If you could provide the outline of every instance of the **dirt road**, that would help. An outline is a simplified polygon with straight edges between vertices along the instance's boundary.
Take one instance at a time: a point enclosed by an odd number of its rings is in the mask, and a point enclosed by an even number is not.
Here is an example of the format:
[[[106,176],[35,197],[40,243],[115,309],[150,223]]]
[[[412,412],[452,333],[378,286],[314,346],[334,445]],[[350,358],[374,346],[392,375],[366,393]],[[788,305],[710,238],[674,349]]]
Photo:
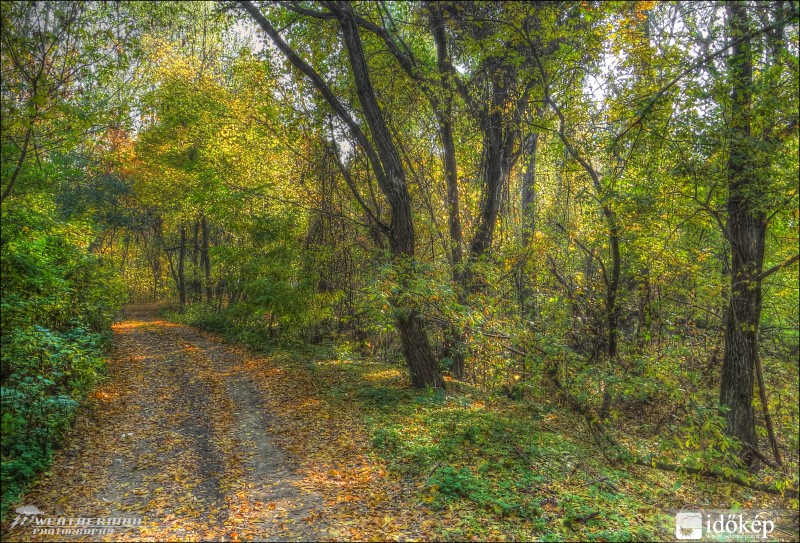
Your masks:
[[[286,541],[331,539],[324,500],[287,452],[276,444],[276,425],[264,403],[264,389],[257,386],[241,352],[193,329],[157,319],[150,307],[128,309],[125,320],[114,326],[114,355],[109,364],[110,378],[78,417],[73,433],[38,486],[25,499],[24,505],[37,507],[45,516],[75,517],[127,516],[142,518],[142,527],[118,529],[110,536],[88,536],[84,539],[131,540],[248,540]],[[76,540],[82,537],[32,533],[31,525],[15,527],[6,535],[8,540]]]

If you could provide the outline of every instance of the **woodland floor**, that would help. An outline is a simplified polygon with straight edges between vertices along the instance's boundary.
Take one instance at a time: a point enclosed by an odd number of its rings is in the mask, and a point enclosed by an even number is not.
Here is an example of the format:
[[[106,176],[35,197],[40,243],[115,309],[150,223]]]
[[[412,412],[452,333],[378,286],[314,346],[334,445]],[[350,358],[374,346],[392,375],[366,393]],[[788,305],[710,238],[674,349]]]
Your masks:
[[[390,513],[397,505],[387,502],[399,489],[380,489],[385,472],[359,454],[363,438],[334,413],[319,412],[315,415],[330,421],[327,435],[304,436],[340,443],[341,465],[313,458],[313,447],[304,447],[306,455],[299,460],[296,444],[307,429],[297,426],[297,416],[314,410],[307,383],[292,383],[281,377],[281,369],[267,358],[259,358],[190,327],[156,319],[153,308],[141,307],[126,310],[126,320],[114,325],[115,345],[108,383],[95,392],[91,407],[80,415],[72,435],[36,488],[24,498],[23,505],[35,506],[45,514],[71,517],[112,515],[144,517],[144,528],[117,532],[110,540],[238,540],[295,541],[365,538],[365,530],[382,539],[400,530],[408,538],[426,538],[423,532],[413,526],[396,526]],[[29,529],[16,528],[4,540],[38,540]],[[383,492],[387,500],[371,500],[368,508],[358,490],[368,483],[371,497]],[[39,539],[52,540],[52,534]]]
[[[735,501],[745,507],[763,507],[772,502],[745,489],[691,482],[681,486],[672,474],[629,465],[623,469],[607,465],[575,420],[555,411],[536,412],[522,403],[488,401],[451,381],[454,394],[438,397],[411,391],[402,368],[367,359],[316,359],[295,353],[254,354],[197,329],[158,319],[152,306],[127,309],[125,320],[114,325],[114,353],[109,362],[109,377],[80,411],[72,431],[48,471],[18,505],[37,507],[45,516],[96,517],[109,515],[142,517],[143,526],[102,537],[111,541],[178,541],[439,540],[663,540],[674,535],[674,518],[662,513],[694,503],[723,509]],[[29,527],[9,528],[7,519],[3,541],[82,540],[77,536],[33,535]]]

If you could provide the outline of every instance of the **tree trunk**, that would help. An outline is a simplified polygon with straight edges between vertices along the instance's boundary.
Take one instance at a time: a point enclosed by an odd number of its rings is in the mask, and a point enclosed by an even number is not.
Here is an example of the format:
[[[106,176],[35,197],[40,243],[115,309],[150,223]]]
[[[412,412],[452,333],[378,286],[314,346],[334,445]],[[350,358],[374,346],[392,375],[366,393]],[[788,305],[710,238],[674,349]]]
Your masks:
[[[728,193],[727,208],[728,214],[727,229],[732,251],[730,300],[726,324],[725,343],[720,390],[720,403],[724,408],[728,435],[741,441],[744,446],[739,454],[749,467],[756,468],[759,460],[750,449],[758,450],[753,403],[754,370],[758,351],[758,337],[762,300],[760,277],[763,265],[766,227],[766,217],[760,204],[763,200],[763,186],[756,172],[750,122],[750,108],[752,100],[752,64],[750,40],[745,40],[733,46],[728,63],[731,97],[729,128]],[[734,40],[748,33],[746,5],[738,2],[727,2],[726,7],[728,36]]]
[[[158,263],[158,253],[154,253],[152,261],[153,280],[152,303],[157,303],[158,286],[160,273],[160,267]]]
[[[463,234],[460,219],[460,210],[456,154],[453,136],[452,115],[452,87],[449,81],[449,58],[447,47],[444,23],[439,6],[434,4],[430,6],[431,20],[431,28],[437,50],[437,63],[441,86],[444,91],[444,98],[440,101],[431,101],[436,111],[443,151],[444,171],[447,190],[448,219],[450,238],[450,255],[454,270],[460,266],[462,259]]]
[[[522,193],[521,197],[522,211],[522,240],[524,248],[528,246],[532,238],[535,231],[535,192],[536,170],[536,163],[538,143],[538,133],[533,133],[530,137],[530,145],[528,161],[522,181]]]
[[[607,287],[606,306],[608,333],[608,341],[607,352],[609,360],[615,361],[617,356],[619,331],[618,330],[619,310],[617,305],[617,301],[621,269],[621,257],[619,239],[619,231],[615,213],[606,205],[604,205],[604,213],[609,231],[608,237],[611,249],[611,253],[612,265]]]
[[[186,303],[186,285],[184,268],[186,249],[186,230],[185,226],[181,226],[180,231],[180,244],[179,248],[178,271],[177,273],[178,277],[179,301],[180,307],[180,311],[184,310]]]
[[[502,131],[503,121],[501,112],[503,103],[499,96],[492,100],[492,110],[496,111],[485,120],[483,129],[484,135],[483,147],[484,157],[482,167],[482,172],[484,192],[480,210],[479,223],[470,247],[470,256],[473,260],[477,260],[486,254],[491,246],[500,205],[503,186],[507,180],[509,166],[505,151]]]
[[[619,329],[618,331],[619,312],[617,301],[621,269],[621,258],[619,240],[619,231],[615,214],[608,205],[603,205],[603,211],[609,231],[608,235],[611,251],[612,266],[610,275],[607,279],[606,292],[607,346],[607,359],[612,365],[616,365],[617,359]],[[611,403],[611,396],[608,384],[604,382],[603,389],[603,399],[600,414],[602,420],[608,419]]]
[[[403,352],[408,364],[412,386],[416,388],[423,388],[427,386],[443,389],[445,385],[441,373],[431,355],[432,350],[424,326],[422,317],[417,311],[412,311],[406,316],[400,316],[397,320],[397,325],[401,338]]]
[[[28,148],[33,132],[33,124],[31,120],[31,123],[26,130],[26,131],[20,153],[20,157],[18,159],[13,172],[7,185],[0,197],[0,204],[2,204],[8,196],[10,196],[13,187],[17,177],[21,170],[25,160]]]
[[[160,248],[159,244],[161,227],[161,222],[157,217],[152,227],[152,236],[149,240],[148,255],[151,263],[153,278],[152,303],[156,303],[158,298],[159,286],[161,283],[161,271]],[[146,235],[142,235],[141,239],[143,244],[147,244],[148,240]]]
[[[455,150],[453,139],[451,113],[449,105],[446,110],[441,116],[441,135],[444,151],[445,179],[446,177],[447,191],[448,219],[450,239],[450,255],[454,268],[459,267],[462,261],[462,246],[463,240],[459,212],[460,207]]]
[[[432,32],[437,48],[437,59],[441,85],[445,93],[444,99],[436,110],[442,144],[447,195],[448,217],[450,240],[449,254],[452,266],[452,279],[458,303],[462,305],[466,303],[462,268],[463,258],[463,234],[461,225],[457,167],[452,121],[452,88],[449,82],[449,62],[444,25],[440,9],[432,4],[431,11]],[[443,357],[451,360],[449,370],[453,377],[460,380],[464,379],[466,341],[465,332],[455,325],[444,331]]]
[[[286,56],[290,63],[307,76],[329,105],[337,114],[366,154],[391,210],[391,222],[387,232],[394,265],[399,266],[413,265],[415,241],[411,203],[402,162],[377,101],[354,15],[349,2],[324,2],[325,7],[339,20],[363,116],[369,128],[371,140],[345,107],[315,70],[296,54],[259,10],[250,1],[240,1],[242,6],[269,36],[276,47]],[[444,388],[444,382],[433,354],[421,317],[415,310],[402,306],[397,308],[400,315],[397,322],[412,382],[415,387],[431,386],[437,388]],[[401,289],[406,286],[401,282]]]
[[[601,266],[606,288],[605,312],[606,322],[606,354],[611,365],[616,364],[618,337],[618,330],[619,310],[617,306],[617,300],[620,281],[621,267],[620,236],[616,213],[604,195],[604,188],[599,173],[578,151],[565,135],[565,119],[561,110],[553,100],[546,94],[545,98],[557,116],[559,121],[558,135],[564,146],[567,153],[575,159],[590,176],[597,197],[601,204],[602,211],[608,232],[608,237],[611,253],[611,269],[609,273],[602,261],[598,258],[598,262]],[[611,398],[610,393],[606,380],[604,380],[603,389],[603,399],[599,418],[604,419],[608,416]]]
[[[639,312],[638,316],[639,320],[637,331],[637,341],[642,352],[643,352],[649,342],[652,341],[650,330],[653,318],[652,311],[652,290],[650,282],[650,271],[648,266],[641,273],[639,280],[640,287],[639,290]]]
[[[201,217],[202,240],[201,253],[201,259],[205,274],[205,282],[206,302],[210,304],[213,300],[213,296],[211,280],[211,268],[209,250],[209,230],[206,218],[204,214]]]
[[[378,104],[351,5],[347,2],[326,4],[339,20],[363,115],[369,127],[373,142],[372,144],[316,73],[285,46],[283,51],[295,65],[309,75],[316,86],[365,148],[381,188],[389,203],[391,211],[391,222],[388,234],[391,251],[395,265],[405,266],[413,263],[415,238],[411,208],[411,203],[402,163]],[[428,386],[444,389],[444,382],[433,354],[420,316],[416,311],[403,307],[397,307],[400,313],[397,322],[413,385],[418,388]],[[285,45],[265,18],[256,16],[257,20],[279,46]],[[250,13],[255,15],[251,3],[242,3]]]
[[[527,251],[533,238],[535,227],[536,197],[535,193],[536,177],[536,164],[539,134],[534,133],[529,136],[528,160],[522,180],[521,207],[521,238],[523,251],[526,256],[516,272],[517,276],[516,282],[521,316],[526,319],[530,318],[535,311],[535,307],[531,302],[533,295],[531,287],[531,281],[528,275],[526,263],[530,255]]]
[[[194,303],[201,300],[200,290],[199,267],[200,265],[199,260],[200,250],[199,235],[200,225],[199,221],[195,221],[193,227],[193,242],[191,259],[192,263],[191,295],[191,302]]]
[[[404,265],[413,260],[415,242],[411,203],[402,163],[377,102],[351,5],[347,2],[338,4],[328,4],[339,14],[343,36],[363,113],[372,134],[383,175],[381,186],[391,207],[391,225],[389,231],[390,246],[395,262]],[[408,365],[413,386],[419,388],[425,387],[444,388],[444,382],[433,354],[420,314],[413,310],[404,315],[405,307],[398,307],[401,314],[397,321],[404,352]]]

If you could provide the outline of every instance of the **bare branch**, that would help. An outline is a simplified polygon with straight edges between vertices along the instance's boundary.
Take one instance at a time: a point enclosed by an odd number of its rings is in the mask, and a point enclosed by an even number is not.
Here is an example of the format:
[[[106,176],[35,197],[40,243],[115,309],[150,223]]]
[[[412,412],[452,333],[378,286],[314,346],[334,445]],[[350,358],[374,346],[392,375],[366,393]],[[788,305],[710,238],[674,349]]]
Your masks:
[[[773,274],[782,269],[790,266],[796,262],[800,259],[800,255],[795,255],[795,256],[782,263],[772,267],[765,271],[755,278],[755,281],[762,281],[766,278]]]
[[[368,157],[372,166],[380,180],[385,179],[385,173],[382,165],[374,149],[366,135],[320,75],[293,50],[284,40],[262,13],[255,7],[251,1],[243,0],[239,3],[267,34],[279,50],[284,54],[291,64],[309,78],[315,87],[325,99],[348,128],[354,138],[364,150]]]

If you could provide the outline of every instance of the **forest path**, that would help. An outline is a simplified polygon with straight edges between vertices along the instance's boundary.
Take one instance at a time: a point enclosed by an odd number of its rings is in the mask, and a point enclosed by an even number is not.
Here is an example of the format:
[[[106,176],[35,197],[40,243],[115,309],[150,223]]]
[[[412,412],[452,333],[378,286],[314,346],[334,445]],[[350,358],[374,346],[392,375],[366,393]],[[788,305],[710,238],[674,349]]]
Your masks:
[[[25,497],[24,505],[35,506],[48,516],[95,517],[106,515],[143,517],[143,528],[119,530],[105,540],[242,540],[297,541],[332,539],[325,517],[326,503],[291,455],[275,443],[275,436],[281,432],[264,401],[264,389],[256,384],[252,362],[245,351],[227,345],[192,328],[157,319],[151,306],[128,308],[125,320],[114,326],[114,355],[109,364],[110,380],[97,391],[89,408],[77,418],[75,430],[36,489]],[[29,529],[12,532],[9,538],[38,539]],[[75,536],[49,535],[40,538],[74,540]]]

